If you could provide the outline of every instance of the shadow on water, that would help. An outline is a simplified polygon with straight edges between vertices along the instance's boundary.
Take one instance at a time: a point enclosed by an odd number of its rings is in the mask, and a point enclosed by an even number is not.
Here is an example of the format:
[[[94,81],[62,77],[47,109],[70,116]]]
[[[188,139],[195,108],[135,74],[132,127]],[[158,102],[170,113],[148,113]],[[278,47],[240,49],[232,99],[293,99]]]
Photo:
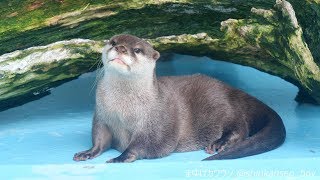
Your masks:
[[[26,121],[33,120],[34,116],[39,118],[49,116],[60,116],[64,114],[66,115],[70,115],[86,111],[92,111],[94,106],[94,90],[90,92],[92,88],[95,77],[96,72],[88,73],[81,76],[76,80],[71,81],[60,86],[56,88],[51,89],[51,94],[42,98],[38,100],[32,101],[24,105],[9,109],[0,113],[0,126],[9,123],[20,121]]]

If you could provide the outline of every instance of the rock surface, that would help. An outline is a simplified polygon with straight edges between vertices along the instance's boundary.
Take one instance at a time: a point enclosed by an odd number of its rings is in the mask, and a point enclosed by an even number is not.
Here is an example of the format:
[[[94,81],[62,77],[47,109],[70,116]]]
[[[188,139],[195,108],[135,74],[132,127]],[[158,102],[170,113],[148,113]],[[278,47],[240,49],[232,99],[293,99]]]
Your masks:
[[[298,86],[300,91],[296,99],[302,102],[311,102],[320,104],[320,30],[320,2],[316,0],[295,0],[287,1],[283,0],[247,1],[243,0],[219,1],[194,1],[190,0],[180,1],[171,0],[127,1],[94,1],[85,0],[80,3],[69,0],[47,2],[42,0],[33,1],[29,0],[24,1],[23,6],[16,0],[9,3],[0,2],[1,9],[0,33],[0,111],[49,94],[51,88],[89,71],[95,70],[100,60],[100,52],[105,40],[116,34],[125,33],[133,34],[146,39],[156,47],[160,52],[171,53],[178,53],[209,57],[253,67],[265,72],[276,75]]]

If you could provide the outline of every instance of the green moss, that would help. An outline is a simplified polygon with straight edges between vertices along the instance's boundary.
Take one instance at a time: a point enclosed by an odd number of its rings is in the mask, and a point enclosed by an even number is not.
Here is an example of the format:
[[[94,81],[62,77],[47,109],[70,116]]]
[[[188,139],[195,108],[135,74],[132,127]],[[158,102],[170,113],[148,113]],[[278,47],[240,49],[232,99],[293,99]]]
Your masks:
[[[115,11],[119,13],[103,18],[99,18],[91,20],[79,22],[77,26],[71,27],[67,26],[55,25],[38,29],[33,29],[20,33],[8,32],[1,36],[0,37],[0,44],[3,44],[0,48],[0,54],[11,51],[15,49],[24,49],[28,47],[42,45],[61,40],[75,38],[85,38],[99,40],[109,38],[114,34],[125,33],[130,33],[141,37],[150,38],[175,34],[177,35],[186,33],[191,34],[206,32],[212,36],[222,36],[219,26],[221,21],[231,18],[243,18],[246,16],[246,12],[232,13],[223,13],[203,7],[203,5],[193,4],[186,4],[182,6],[178,3],[166,3],[159,5],[148,5],[144,6],[140,9],[132,9],[122,10],[119,8],[108,8],[103,9],[106,11]],[[173,10],[179,12],[183,12],[187,6],[190,9],[199,9],[196,14],[180,13],[171,13],[167,10]]]
[[[15,32],[21,32],[25,30],[30,29],[33,27],[38,27],[42,25],[45,19],[57,15],[61,14],[65,12],[69,12],[71,10],[77,10],[85,8],[88,5],[94,5],[110,3],[115,1],[105,0],[94,0],[96,1],[88,0],[82,0],[80,3],[79,1],[65,0],[61,2],[57,1],[33,0],[23,0],[25,1],[17,0],[2,0],[0,3],[0,7],[2,7],[0,11],[0,34],[6,31]]]
[[[320,65],[320,30],[319,32],[320,26],[320,2],[315,0],[309,0],[305,1],[297,0],[289,0],[289,1],[293,6],[296,10],[296,15],[299,20],[299,23],[303,30],[303,36],[305,39],[311,51],[315,61],[319,67]]]

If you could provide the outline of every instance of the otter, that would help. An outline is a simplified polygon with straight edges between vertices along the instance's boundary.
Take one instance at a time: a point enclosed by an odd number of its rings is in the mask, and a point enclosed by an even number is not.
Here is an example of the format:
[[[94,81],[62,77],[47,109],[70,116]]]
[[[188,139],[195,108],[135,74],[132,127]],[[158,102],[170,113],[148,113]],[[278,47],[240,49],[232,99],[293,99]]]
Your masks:
[[[284,142],[286,134],[285,128],[281,118],[275,111],[257,99],[216,79],[201,74],[183,76],[157,77],[155,73],[156,62],[161,55],[149,43],[137,37],[130,35],[118,35],[111,38],[103,49],[102,58],[104,66],[104,74],[98,83],[96,93],[96,104],[92,127],[92,148],[75,154],[73,160],[80,161],[95,158],[111,147],[123,153],[119,156],[107,161],[108,163],[123,162],[132,162],[139,159],[148,159],[164,157],[173,152],[181,152],[203,150],[212,155],[203,160],[234,159],[263,153],[277,148]]]

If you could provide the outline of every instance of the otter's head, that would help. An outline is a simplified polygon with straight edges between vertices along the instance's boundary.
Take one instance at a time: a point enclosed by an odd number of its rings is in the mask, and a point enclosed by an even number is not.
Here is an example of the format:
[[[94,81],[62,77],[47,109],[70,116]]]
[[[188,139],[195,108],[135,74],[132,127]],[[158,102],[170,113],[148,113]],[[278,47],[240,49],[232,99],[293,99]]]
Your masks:
[[[111,71],[131,76],[138,75],[143,75],[154,71],[156,61],[160,56],[159,52],[153,49],[151,45],[145,41],[137,37],[130,35],[118,35],[111,38],[107,43],[103,51],[102,60],[104,64],[105,71]]]

